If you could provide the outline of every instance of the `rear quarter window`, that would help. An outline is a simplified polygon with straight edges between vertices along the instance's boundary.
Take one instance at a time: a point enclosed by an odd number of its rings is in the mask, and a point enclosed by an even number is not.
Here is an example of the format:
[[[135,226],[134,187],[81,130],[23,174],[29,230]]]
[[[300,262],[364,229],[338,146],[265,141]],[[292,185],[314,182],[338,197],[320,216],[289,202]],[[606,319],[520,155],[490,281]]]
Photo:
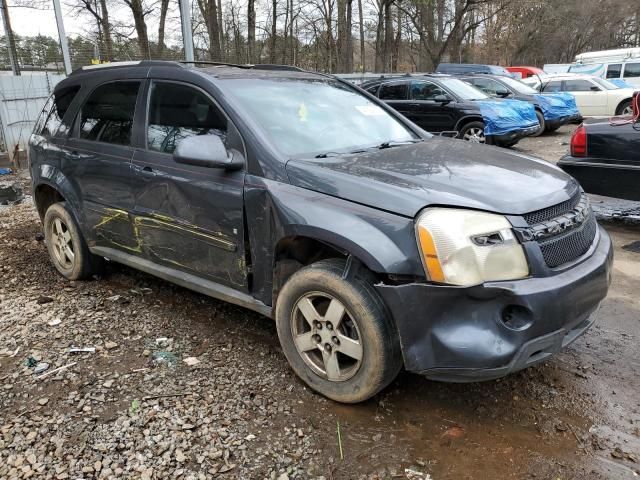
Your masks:
[[[380,88],[379,98],[385,100],[407,100],[407,85],[404,81],[403,83],[397,83],[383,84]]]
[[[640,77],[640,62],[637,62],[633,63],[628,63],[625,65],[624,74],[624,78],[635,78]]]
[[[64,117],[69,107],[80,89],[78,85],[57,90],[49,97],[38,119],[34,128],[34,134],[49,138],[55,136],[60,129]],[[66,129],[60,133],[66,133]]]

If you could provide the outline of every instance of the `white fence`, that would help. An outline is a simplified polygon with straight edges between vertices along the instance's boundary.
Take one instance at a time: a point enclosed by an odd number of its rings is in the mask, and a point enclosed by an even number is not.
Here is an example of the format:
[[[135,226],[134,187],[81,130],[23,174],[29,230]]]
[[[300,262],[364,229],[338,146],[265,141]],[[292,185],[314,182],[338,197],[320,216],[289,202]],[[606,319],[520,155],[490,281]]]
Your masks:
[[[0,124],[2,131],[3,146],[2,151],[6,151],[12,159],[18,145],[18,150],[25,150],[34,124],[48,97],[57,83],[65,77],[65,75],[47,74],[37,74],[17,76],[0,76]]]

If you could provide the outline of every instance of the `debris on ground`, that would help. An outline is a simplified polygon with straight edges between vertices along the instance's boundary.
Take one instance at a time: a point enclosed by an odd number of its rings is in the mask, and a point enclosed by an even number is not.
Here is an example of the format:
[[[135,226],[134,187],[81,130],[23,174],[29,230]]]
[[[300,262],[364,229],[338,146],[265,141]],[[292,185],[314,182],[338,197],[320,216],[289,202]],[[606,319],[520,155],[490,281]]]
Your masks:
[[[80,347],[72,346],[68,348],[68,353],[74,354],[75,353],[95,353],[96,351],[96,347]]]
[[[19,203],[23,200],[24,196],[22,188],[18,182],[10,182],[2,181],[0,184],[0,205],[10,205]]]

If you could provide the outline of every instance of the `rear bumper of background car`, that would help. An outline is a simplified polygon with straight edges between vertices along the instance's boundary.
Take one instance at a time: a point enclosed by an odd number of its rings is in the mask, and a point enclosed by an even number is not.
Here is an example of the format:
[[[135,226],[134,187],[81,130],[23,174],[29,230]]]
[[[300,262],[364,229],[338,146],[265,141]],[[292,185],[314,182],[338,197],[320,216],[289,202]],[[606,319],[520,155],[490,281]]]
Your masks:
[[[467,288],[420,283],[394,286],[380,284],[376,287],[392,314],[399,332],[406,369],[439,380],[461,382],[486,380],[500,377],[542,361],[572,342],[595,322],[599,305],[608,292],[613,254],[610,238],[602,228],[598,242],[590,256],[573,267],[549,277],[535,277],[509,282],[493,282]]]
[[[580,114],[573,115],[553,118],[554,119],[545,119],[546,129],[555,129],[567,124],[577,124],[581,123],[583,119]]]

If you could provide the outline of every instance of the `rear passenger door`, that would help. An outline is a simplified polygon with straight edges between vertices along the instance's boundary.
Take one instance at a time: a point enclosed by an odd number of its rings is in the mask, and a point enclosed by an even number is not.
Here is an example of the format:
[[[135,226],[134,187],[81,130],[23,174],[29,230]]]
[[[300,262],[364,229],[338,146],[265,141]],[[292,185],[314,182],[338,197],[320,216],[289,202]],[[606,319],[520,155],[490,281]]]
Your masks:
[[[185,138],[200,135],[218,135],[229,151],[231,148],[246,158],[243,143],[238,131],[209,93],[199,86],[182,82],[158,79],[149,81],[147,88],[142,137],[133,157],[135,206],[134,210],[136,229],[143,254],[152,262],[202,277],[242,290],[247,289],[247,271],[245,262],[243,193],[245,169],[235,171],[176,163],[172,155],[177,145]]]
[[[132,141],[133,123],[137,100],[142,84],[140,79],[105,83],[90,89],[75,119],[71,134],[64,147],[61,160],[61,170],[79,193],[84,218],[80,219],[85,235],[90,246],[98,246],[138,253],[139,247],[129,215],[133,207],[131,158],[133,154]]]
[[[392,82],[387,82],[380,85],[378,92],[378,97],[402,114],[408,117],[411,113],[408,98],[408,81],[394,81]]]

